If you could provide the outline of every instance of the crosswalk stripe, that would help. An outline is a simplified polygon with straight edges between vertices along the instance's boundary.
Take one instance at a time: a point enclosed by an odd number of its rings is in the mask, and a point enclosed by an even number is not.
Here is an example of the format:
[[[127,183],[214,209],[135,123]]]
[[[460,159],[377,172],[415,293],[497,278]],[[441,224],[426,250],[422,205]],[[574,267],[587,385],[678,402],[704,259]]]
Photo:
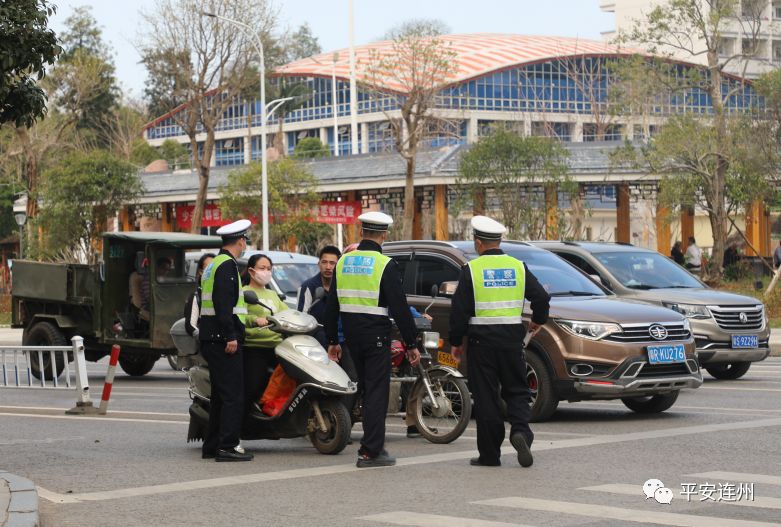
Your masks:
[[[779,524],[715,517],[640,510],[574,502],[568,502],[518,497],[509,497],[475,502],[472,504],[514,508],[575,515],[594,518],[643,523],[652,523],[680,527],[767,527]]]
[[[781,476],[775,476],[759,474],[742,473],[719,471],[713,471],[704,473],[688,474],[687,476],[699,478],[720,480],[724,481],[741,482],[749,482],[773,485],[781,485]]]
[[[521,524],[476,519],[418,513],[405,511],[396,511],[362,517],[357,519],[375,522],[414,527],[529,527]]]
[[[582,490],[604,492],[614,494],[644,497],[640,485],[624,484],[605,484],[596,486],[584,487],[577,490]],[[765,497],[756,497],[752,500],[740,500],[730,501],[722,500],[717,503],[760,508],[781,510],[781,498]],[[679,491],[676,496],[683,501],[687,501],[686,497]],[[692,500],[693,503],[699,503],[700,499],[694,496]]]

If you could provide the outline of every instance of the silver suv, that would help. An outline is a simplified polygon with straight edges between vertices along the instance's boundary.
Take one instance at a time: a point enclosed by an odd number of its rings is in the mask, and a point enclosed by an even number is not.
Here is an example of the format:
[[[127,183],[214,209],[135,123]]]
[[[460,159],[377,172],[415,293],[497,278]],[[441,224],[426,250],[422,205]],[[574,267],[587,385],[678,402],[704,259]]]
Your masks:
[[[537,241],[529,243],[553,252],[582,270],[621,298],[665,306],[686,316],[690,321],[695,340],[699,361],[712,376],[718,379],[737,379],[747,372],[752,362],[764,360],[770,353],[769,342],[770,331],[763,304],[754,298],[712,290],[698,279],[668,258],[655,251],[620,243]]]

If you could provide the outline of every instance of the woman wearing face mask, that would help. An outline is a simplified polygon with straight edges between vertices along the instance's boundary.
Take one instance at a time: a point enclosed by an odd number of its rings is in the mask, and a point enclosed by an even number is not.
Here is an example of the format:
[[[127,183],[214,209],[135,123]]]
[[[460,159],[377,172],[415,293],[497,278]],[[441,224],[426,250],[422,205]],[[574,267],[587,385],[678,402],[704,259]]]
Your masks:
[[[258,402],[269,381],[270,372],[277,363],[274,352],[274,347],[284,339],[280,334],[264,328],[269,324],[267,317],[288,309],[287,305],[279,299],[278,295],[272,290],[266,287],[271,282],[273,264],[269,257],[262,254],[255,254],[248,259],[247,273],[250,282],[243,289],[254,291],[261,302],[270,309],[260,305],[247,305],[248,313],[245,320],[246,332],[244,356],[244,373],[245,403],[248,409],[254,403]]]

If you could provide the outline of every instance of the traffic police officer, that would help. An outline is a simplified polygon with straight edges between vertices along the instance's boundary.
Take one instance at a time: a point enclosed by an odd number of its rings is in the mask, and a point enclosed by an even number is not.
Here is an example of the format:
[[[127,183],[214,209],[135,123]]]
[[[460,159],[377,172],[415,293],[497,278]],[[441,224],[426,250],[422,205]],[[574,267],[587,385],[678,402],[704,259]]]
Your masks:
[[[211,383],[211,396],[208,433],[203,445],[202,458],[207,459],[216,458],[216,461],[250,461],[254,456],[244,452],[240,445],[240,436],[244,411],[243,396],[243,369],[242,344],[244,340],[244,327],[242,318],[247,312],[241,290],[241,280],[236,260],[247,249],[247,232],[251,225],[250,220],[239,220],[217,230],[223,241],[223,248],[205,270],[201,279],[201,306],[199,324],[199,336],[202,354],[209,366]]]
[[[357,370],[359,386],[363,394],[363,436],[357,462],[357,467],[392,466],[396,461],[384,450],[386,414],[388,405],[391,369],[390,350],[391,315],[395,320],[408,351],[408,358],[414,367],[419,363],[420,354],[416,346],[416,330],[402,287],[402,278],[395,261],[382,254],[381,246],[393,221],[392,217],[380,212],[371,212],[360,215],[362,241],[357,250],[342,256],[339,260],[328,297],[325,317],[330,357],[337,361],[341,355],[338,337],[338,321],[341,314],[344,336]]]
[[[530,394],[526,378],[526,365],[523,347],[525,332],[522,322],[524,298],[530,300],[533,313],[529,331],[533,335],[547,321],[550,297],[534,276],[520,261],[506,254],[499,248],[505,227],[491,218],[476,215],[470,222],[474,232],[475,249],[480,256],[463,267],[457,289],[452,299],[450,322],[451,353],[459,361],[464,351],[464,338],[468,337],[468,378],[475,405],[479,457],[471,459],[470,464],[480,466],[500,466],[500,447],[505,435],[504,420],[500,409],[499,390],[506,403],[508,419],[511,423],[510,440],[517,453],[518,462],[525,467],[532,466],[533,459],[530,449],[534,436],[529,426],[530,410]]]

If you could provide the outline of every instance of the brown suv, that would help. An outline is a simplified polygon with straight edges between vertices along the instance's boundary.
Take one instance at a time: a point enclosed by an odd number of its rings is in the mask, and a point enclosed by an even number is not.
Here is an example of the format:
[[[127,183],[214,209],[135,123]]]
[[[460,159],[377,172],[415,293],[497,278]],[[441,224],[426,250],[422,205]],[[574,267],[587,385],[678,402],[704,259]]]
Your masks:
[[[549,252],[521,242],[503,242],[501,247],[506,253],[523,261],[552,297],[550,319],[527,348],[528,379],[532,394],[532,420],[542,421],[551,417],[561,400],[574,401],[601,399],[621,399],[628,408],[641,413],[663,412],[674,404],[681,388],[698,388],[703,381],[695,354],[695,347],[688,320],[680,314],[668,309],[619,300],[573,266]],[[383,252],[398,263],[404,278],[403,283],[409,304],[421,310],[431,303],[432,285],[440,291],[428,313],[433,316],[433,328],[446,338],[449,332],[450,295],[454,289],[462,266],[477,257],[472,242],[402,241],[383,244]],[[447,342],[436,358],[440,362],[453,365]],[[528,303],[524,319],[529,315]]]

